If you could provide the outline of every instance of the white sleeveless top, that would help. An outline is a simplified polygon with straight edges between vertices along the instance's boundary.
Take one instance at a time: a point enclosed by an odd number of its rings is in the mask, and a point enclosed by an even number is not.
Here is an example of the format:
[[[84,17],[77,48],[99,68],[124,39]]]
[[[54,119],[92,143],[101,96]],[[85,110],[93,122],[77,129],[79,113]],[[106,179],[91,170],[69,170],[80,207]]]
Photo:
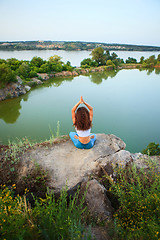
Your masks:
[[[76,128],[76,131],[79,137],[86,137],[90,136],[91,128],[90,129],[84,130],[77,130]]]

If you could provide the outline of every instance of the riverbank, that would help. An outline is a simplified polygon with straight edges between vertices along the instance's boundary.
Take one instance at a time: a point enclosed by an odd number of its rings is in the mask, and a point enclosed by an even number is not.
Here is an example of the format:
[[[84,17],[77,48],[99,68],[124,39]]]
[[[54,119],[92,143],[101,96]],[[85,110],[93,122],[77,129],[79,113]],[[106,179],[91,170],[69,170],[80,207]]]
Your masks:
[[[13,83],[8,83],[5,87],[0,89],[0,101],[2,101],[8,99],[18,97],[25,94],[33,88],[34,86],[43,84],[48,80],[59,77],[75,77],[81,75],[98,72],[113,71],[117,71],[125,69],[141,69],[145,70],[150,69],[160,69],[160,65],[158,64],[151,68],[143,65],[144,64],[120,64],[122,65],[116,67],[111,65],[107,66],[103,66],[87,68],[76,68],[75,67],[73,71],[64,71],[53,73],[37,73],[37,77],[31,78],[30,81],[26,81],[22,80],[19,76],[16,76],[17,80],[17,82]]]
[[[51,74],[45,73],[37,73],[38,77],[31,78],[30,81],[23,81],[19,76],[15,77],[17,78],[17,82],[15,83],[8,83],[5,87],[0,89],[0,101],[12,98],[18,97],[25,94],[33,88],[34,86],[43,84],[48,80],[53,78],[62,77],[75,77],[80,75],[84,75],[89,73],[100,72],[109,71],[113,70],[118,71],[124,69],[132,69],[141,68],[142,66],[142,64],[123,64],[122,66],[118,66],[115,70],[113,66],[103,66],[92,68],[85,68],[87,69],[81,68],[76,68],[72,71],[63,71],[55,73],[49,73]]]

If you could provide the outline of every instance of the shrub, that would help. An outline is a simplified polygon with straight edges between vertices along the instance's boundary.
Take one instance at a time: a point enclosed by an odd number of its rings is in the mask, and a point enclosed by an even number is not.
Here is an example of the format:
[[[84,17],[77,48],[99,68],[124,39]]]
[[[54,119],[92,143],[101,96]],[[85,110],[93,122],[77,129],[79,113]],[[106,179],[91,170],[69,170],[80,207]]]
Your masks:
[[[30,68],[28,63],[23,62],[19,67],[18,71],[19,75],[25,77],[23,78],[28,78],[29,76]]]
[[[108,66],[112,66],[114,69],[115,65],[111,60],[107,60],[106,65]]]
[[[42,73],[46,73],[50,71],[49,66],[49,64],[48,63],[44,63],[44,65],[43,63],[39,69],[39,72]]]
[[[38,239],[38,231],[35,231],[35,227],[32,220],[31,214],[31,210],[27,202],[25,197],[21,198],[20,196],[14,197],[14,195],[15,183],[10,191],[8,187],[3,186],[0,190],[0,239],[10,239],[14,240],[21,239]]]
[[[129,56],[127,60],[126,58],[126,62],[127,64],[131,63],[136,64],[137,62],[138,61],[134,58],[130,57]]]
[[[16,77],[14,73],[6,63],[2,63],[1,65],[0,63],[0,83],[5,84],[12,82],[16,82],[16,80],[17,82]]]
[[[32,78],[39,76],[36,74],[38,73],[32,70],[31,72],[30,70],[29,77]]]
[[[40,201],[36,200],[35,202],[35,206],[33,210],[33,214],[35,218],[35,221],[37,221],[37,226],[44,239],[51,239],[55,240],[60,239],[68,239],[66,240],[73,239],[82,239],[83,234],[85,231],[84,226],[81,221],[83,213],[87,209],[83,208],[84,198],[77,204],[79,192],[78,190],[73,199],[72,200],[70,196],[68,200],[68,198],[66,189],[62,190],[61,194],[57,202],[55,199],[55,197],[53,193],[47,193],[47,194],[45,199],[40,199]]]
[[[38,239],[42,240],[49,239],[55,240],[60,239],[74,240],[87,239],[91,239],[90,232],[86,233],[85,228],[82,222],[83,215],[85,211],[85,208],[83,208],[84,198],[83,198],[78,202],[79,190],[72,199],[70,196],[68,199],[67,191],[65,190],[62,191],[60,196],[57,201],[53,193],[47,193],[45,198],[36,199],[33,207],[31,208],[30,204],[27,201],[25,196],[22,197],[18,196],[14,197],[14,190],[16,187],[14,183],[11,190],[4,186],[0,190],[0,239],[9,239],[15,240],[20,239]]]
[[[35,58],[34,56],[30,62],[31,67],[32,66],[37,66],[35,67],[40,68],[43,63],[44,65],[44,60],[42,58],[35,56]]]
[[[114,231],[118,239],[131,239],[135,240],[144,239],[152,239],[152,240],[160,238],[160,176],[157,172],[157,166],[151,161],[148,163],[150,167],[149,170],[144,171],[144,169],[138,170],[133,164],[132,168],[125,169],[119,168],[117,171],[117,176],[115,181],[111,181],[111,187],[109,190],[115,194],[119,201],[119,207],[114,215]]]
[[[156,155],[160,155],[160,149],[159,144],[154,143],[156,142],[152,142],[148,144],[147,148],[142,150],[142,153],[145,154],[152,156]]]
[[[27,175],[20,180],[19,171],[20,173],[21,165],[21,156],[29,149],[33,146],[27,138],[22,139],[24,140],[18,140],[18,142],[13,143],[9,143],[8,147],[5,149],[1,149],[0,156],[1,160],[0,165],[0,185],[9,185],[16,184],[16,193],[23,194],[24,194],[25,188],[27,188],[31,191],[36,193],[37,195],[41,195],[41,193],[46,191],[47,187],[47,183],[49,179],[48,172],[43,170],[38,164],[33,164],[32,169],[27,174]]]

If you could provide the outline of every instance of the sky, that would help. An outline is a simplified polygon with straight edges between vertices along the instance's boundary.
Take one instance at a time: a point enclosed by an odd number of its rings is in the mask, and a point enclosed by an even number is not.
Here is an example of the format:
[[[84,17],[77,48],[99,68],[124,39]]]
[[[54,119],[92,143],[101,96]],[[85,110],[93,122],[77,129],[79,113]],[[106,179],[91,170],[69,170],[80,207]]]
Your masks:
[[[18,41],[41,40],[64,41],[75,41],[98,42],[111,43],[130,44],[145,45],[160,46],[160,0],[81,0],[0,0],[0,41]]]

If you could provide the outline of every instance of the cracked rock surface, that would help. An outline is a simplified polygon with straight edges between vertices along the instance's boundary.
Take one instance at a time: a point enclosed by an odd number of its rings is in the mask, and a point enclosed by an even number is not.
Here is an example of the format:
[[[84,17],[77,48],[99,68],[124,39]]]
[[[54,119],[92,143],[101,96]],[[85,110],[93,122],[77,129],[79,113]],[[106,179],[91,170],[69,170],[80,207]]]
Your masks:
[[[45,169],[49,171],[51,177],[50,186],[52,188],[56,191],[60,191],[63,187],[67,186],[69,190],[74,188],[78,184],[89,179],[93,175],[98,173],[102,168],[109,174],[111,174],[112,165],[119,164],[125,165],[132,161],[131,154],[127,151],[124,150],[126,145],[122,140],[114,135],[110,134],[109,135],[103,134],[97,134],[97,139],[95,144],[92,149],[78,149],[75,147],[70,139],[54,144],[47,148],[45,146],[30,150],[29,155],[27,152],[27,156],[24,156],[25,161],[34,161],[36,162]]]

